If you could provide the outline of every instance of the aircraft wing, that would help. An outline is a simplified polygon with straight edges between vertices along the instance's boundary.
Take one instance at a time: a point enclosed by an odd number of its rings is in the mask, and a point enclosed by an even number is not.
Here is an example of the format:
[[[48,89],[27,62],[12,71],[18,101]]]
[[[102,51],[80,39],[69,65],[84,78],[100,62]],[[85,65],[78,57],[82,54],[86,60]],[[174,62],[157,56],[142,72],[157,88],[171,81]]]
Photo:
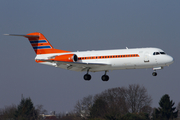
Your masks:
[[[55,67],[57,67],[69,70],[78,71],[87,71],[89,69],[90,72],[104,71],[108,69],[107,68],[111,66],[110,64],[94,63],[87,63],[77,62],[73,62],[57,61],[52,60],[40,59],[36,59],[37,61],[48,62],[53,63]]]

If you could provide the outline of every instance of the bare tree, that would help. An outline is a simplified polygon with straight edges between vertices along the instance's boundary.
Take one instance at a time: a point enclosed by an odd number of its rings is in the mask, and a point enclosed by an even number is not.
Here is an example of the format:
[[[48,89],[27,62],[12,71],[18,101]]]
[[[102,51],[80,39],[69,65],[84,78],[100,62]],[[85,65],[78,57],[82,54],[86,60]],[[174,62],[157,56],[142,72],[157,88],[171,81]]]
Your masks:
[[[46,111],[43,107],[43,105],[36,105],[36,109],[39,115],[40,114],[47,114],[47,109]]]
[[[103,98],[99,97],[94,101],[94,103],[90,110],[90,118],[102,118],[107,115],[109,111],[108,104]]]
[[[108,104],[110,111],[115,112],[115,111],[122,114],[126,114],[128,112],[133,113],[137,113],[142,112],[151,113],[152,109],[150,106],[152,101],[151,96],[149,96],[145,87],[137,84],[130,84],[128,88],[123,87],[119,87],[110,89],[104,91],[98,95],[95,95],[104,99]]]
[[[75,106],[74,109],[74,110],[78,116],[84,117],[85,118],[90,115],[90,111],[89,111],[93,104],[93,97],[94,96],[90,95],[86,97],[85,96],[82,100],[78,100],[78,101]]]
[[[106,90],[99,94],[96,94],[94,97],[91,95],[87,97],[85,97],[81,100],[78,101],[75,106],[75,110],[78,115],[82,117],[87,118],[87,115],[88,117],[90,112],[91,114],[90,118],[100,118],[98,117],[107,119],[118,119],[122,116],[128,113],[148,113],[150,114],[152,110],[151,106],[151,102],[152,102],[151,96],[149,96],[145,87],[141,86],[137,84],[131,84],[133,85],[129,85],[129,87],[119,87]]]
[[[141,86],[137,84],[130,84],[132,85],[128,85],[130,86],[128,87],[126,95],[127,103],[129,107],[129,112],[134,113],[145,112],[149,112],[147,111],[146,110],[145,108],[144,110],[145,107],[148,108],[151,106],[152,101],[151,96],[149,96],[145,87],[143,86]]]
[[[17,110],[16,104],[15,106],[14,104],[10,106],[5,106],[4,108],[0,110],[0,120],[10,119],[14,118],[15,111]]]
[[[103,98],[108,105],[108,109],[110,110],[108,110],[110,114],[113,113],[115,113],[117,115],[121,113],[122,114],[126,114],[128,111],[128,107],[126,103],[126,90],[123,86],[122,88],[119,87],[110,89],[104,91],[98,95],[95,96],[99,96],[94,98],[96,98],[100,97]]]
[[[43,107],[43,105],[36,105],[36,109],[38,117],[39,120],[43,119],[43,115],[47,114],[47,109],[46,111]]]

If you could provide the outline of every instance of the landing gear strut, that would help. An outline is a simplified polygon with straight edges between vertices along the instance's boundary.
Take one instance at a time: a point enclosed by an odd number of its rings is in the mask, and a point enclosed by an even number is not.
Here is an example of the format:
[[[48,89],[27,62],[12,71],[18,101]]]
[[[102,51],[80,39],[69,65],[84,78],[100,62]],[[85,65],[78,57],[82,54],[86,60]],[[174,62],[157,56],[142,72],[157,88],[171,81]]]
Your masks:
[[[157,76],[157,74],[156,70],[160,70],[164,68],[162,67],[157,67],[153,68],[154,73],[153,71],[152,75],[154,76]]]
[[[102,81],[108,81],[109,80],[109,76],[107,74],[106,76],[107,71],[104,72],[106,73],[101,77]]]
[[[84,80],[88,80],[87,81],[91,80],[91,76],[92,75],[88,74],[89,70],[88,68],[87,72],[88,73],[84,75]]]

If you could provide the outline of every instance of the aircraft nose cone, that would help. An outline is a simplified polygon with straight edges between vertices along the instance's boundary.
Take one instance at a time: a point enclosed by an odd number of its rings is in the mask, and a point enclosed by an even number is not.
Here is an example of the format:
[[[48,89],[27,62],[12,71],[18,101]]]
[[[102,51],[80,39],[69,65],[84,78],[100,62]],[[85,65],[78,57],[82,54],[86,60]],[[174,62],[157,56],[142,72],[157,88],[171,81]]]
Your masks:
[[[168,65],[172,64],[174,61],[173,57],[169,56],[168,57],[167,61]]]

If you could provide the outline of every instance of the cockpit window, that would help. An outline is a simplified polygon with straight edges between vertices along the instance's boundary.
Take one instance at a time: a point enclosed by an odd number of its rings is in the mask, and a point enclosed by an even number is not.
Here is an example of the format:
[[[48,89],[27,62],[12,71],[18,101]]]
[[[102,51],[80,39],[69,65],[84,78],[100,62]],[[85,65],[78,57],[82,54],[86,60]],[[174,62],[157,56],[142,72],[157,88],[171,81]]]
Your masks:
[[[153,55],[156,55],[165,54],[165,52],[154,52]]]
[[[154,52],[153,55],[160,55],[160,53],[158,52]]]
[[[167,54],[164,52],[160,52],[160,54]]]
[[[160,53],[158,52],[156,52],[156,55],[160,55]]]

